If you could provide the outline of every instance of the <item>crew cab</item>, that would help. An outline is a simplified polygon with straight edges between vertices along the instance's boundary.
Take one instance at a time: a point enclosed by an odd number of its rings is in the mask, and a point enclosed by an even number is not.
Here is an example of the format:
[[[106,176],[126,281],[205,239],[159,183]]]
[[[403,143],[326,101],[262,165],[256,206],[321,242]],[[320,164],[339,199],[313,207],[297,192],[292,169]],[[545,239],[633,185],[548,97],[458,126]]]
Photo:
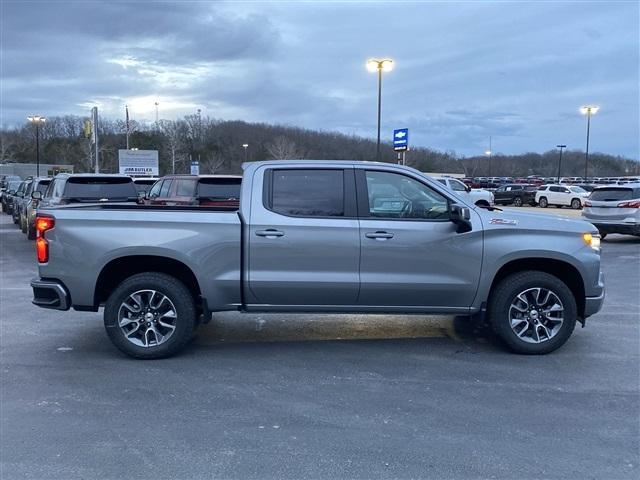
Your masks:
[[[492,193],[487,190],[472,188],[461,181],[450,177],[432,177],[437,181],[444,185],[451,190],[455,192],[460,196],[467,199],[469,203],[472,203],[478,206],[487,207],[494,205],[494,197]]]
[[[96,311],[103,306],[105,330],[115,346],[132,357],[163,358],[184,349],[198,324],[209,322],[212,312],[235,310],[246,312],[334,312],[458,314],[486,318],[508,347],[518,353],[541,354],[555,350],[567,341],[577,323],[598,312],[604,300],[604,283],[600,268],[599,236],[594,226],[585,221],[480,208],[438,182],[411,168],[385,163],[346,161],[291,161],[256,162],[245,164],[238,210],[225,207],[81,204],[41,209],[38,213],[36,248],[39,276],[32,281],[35,306],[63,310]]]

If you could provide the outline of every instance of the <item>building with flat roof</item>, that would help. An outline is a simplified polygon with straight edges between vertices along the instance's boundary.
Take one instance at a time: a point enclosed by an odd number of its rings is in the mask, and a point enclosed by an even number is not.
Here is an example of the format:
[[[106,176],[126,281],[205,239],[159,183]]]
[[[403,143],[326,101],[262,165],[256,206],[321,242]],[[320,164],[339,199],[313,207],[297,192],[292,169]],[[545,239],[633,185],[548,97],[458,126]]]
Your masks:
[[[34,163],[7,163],[5,164],[0,164],[0,175],[16,175],[24,179],[25,178],[31,176],[36,176],[37,170],[37,165]],[[41,176],[52,176],[58,173],[64,172],[73,173],[74,171],[74,166],[65,164],[50,164],[40,163],[39,171]]]

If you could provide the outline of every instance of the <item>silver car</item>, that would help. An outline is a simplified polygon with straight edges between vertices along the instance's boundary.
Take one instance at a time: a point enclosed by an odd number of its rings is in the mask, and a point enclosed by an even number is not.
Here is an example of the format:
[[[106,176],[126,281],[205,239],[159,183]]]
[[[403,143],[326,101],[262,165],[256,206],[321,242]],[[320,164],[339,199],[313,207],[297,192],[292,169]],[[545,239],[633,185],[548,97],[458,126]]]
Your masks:
[[[588,198],[584,203],[584,208],[582,212],[582,217],[597,227],[602,238],[611,233],[616,233],[640,236],[640,183],[620,185],[609,185],[595,188]]]

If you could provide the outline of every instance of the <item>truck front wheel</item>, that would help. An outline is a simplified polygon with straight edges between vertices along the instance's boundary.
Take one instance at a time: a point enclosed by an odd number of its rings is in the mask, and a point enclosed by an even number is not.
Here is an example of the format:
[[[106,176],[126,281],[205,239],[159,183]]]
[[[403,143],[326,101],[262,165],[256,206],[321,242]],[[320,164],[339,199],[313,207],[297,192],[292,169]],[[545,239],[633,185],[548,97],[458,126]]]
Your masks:
[[[513,352],[524,354],[544,354],[554,351],[565,343],[573,332],[577,318],[577,308],[574,296],[566,284],[556,277],[547,273],[538,271],[524,271],[507,276],[497,284],[491,294],[488,307],[488,320],[496,333]]]
[[[196,307],[193,297],[183,283],[171,276],[161,273],[149,272],[134,275],[122,282],[109,297],[105,305],[104,316],[105,329],[112,343],[124,353],[135,358],[152,359],[169,357],[184,348],[191,338],[196,321]]]

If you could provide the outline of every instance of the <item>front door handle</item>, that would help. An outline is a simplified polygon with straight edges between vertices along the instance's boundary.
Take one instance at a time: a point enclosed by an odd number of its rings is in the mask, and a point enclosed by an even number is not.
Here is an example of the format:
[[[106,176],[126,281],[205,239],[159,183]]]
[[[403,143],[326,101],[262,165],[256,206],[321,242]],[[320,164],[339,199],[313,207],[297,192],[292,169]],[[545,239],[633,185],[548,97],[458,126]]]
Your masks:
[[[280,237],[284,236],[284,232],[273,229],[268,229],[266,230],[259,230],[255,232],[255,235],[258,236],[269,238],[273,238]]]
[[[395,234],[384,231],[378,231],[374,232],[368,232],[364,235],[368,238],[379,240],[385,240],[390,239],[394,237],[394,235]]]

